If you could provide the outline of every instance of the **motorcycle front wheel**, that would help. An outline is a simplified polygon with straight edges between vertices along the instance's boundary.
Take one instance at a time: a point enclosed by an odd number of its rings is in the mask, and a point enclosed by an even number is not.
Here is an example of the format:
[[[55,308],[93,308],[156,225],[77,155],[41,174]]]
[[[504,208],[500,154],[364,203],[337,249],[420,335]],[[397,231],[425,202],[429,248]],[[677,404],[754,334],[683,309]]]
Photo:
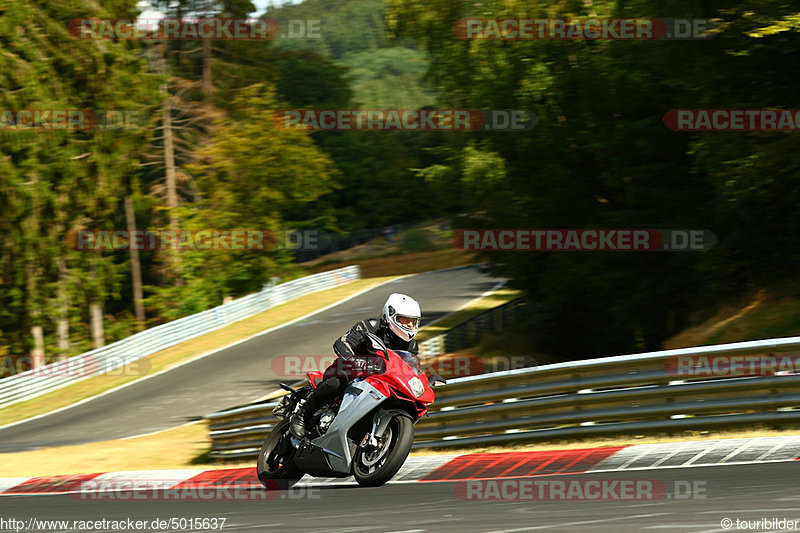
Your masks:
[[[406,416],[397,414],[390,421],[377,446],[359,446],[356,451],[353,466],[354,477],[360,485],[373,487],[383,485],[397,473],[404,463],[411,449],[413,441],[413,422]]]
[[[274,481],[279,480],[288,481],[300,479],[305,473],[294,464],[291,458],[294,453],[294,449],[289,441],[290,435],[288,418],[275,426],[262,445],[257,461],[257,470],[258,478],[265,487],[270,488],[274,486]]]

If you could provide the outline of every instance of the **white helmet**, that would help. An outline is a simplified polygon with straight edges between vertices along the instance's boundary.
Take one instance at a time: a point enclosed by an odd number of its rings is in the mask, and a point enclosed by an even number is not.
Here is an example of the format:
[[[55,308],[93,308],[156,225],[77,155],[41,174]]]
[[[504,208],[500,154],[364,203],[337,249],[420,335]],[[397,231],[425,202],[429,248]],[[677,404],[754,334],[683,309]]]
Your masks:
[[[410,341],[417,333],[421,316],[421,310],[418,302],[405,294],[393,293],[388,298],[383,307],[382,314],[382,319],[389,328],[396,336],[405,341]]]

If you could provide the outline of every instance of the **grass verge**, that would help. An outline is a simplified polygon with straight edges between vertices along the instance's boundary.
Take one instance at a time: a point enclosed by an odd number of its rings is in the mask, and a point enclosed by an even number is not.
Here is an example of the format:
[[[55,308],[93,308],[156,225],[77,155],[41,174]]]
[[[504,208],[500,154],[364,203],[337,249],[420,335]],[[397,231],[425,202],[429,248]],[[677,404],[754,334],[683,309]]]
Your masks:
[[[711,344],[799,335],[800,333],[800,300],[795,298],[785,298],[777,300],[768,300],[764,303],[749,310],[741,318],[728,322],[708,338],[707,342]]]
[[[335,269],[352,264],[358,264],[361,269],[361,274],[364,278],[392,275],[400,275],[424,272],[434,270],[474,264],[477,260],[474,254],[451,248],[438,250],[410,253],[399,255],[393,253],[385,256],[364,258],[355,257],[347,261],[314,265],[309,266],[313,273],[321,272]]]
[[[208,450],[208,437],[206,425],[202,423],[192,423],[141,437],[19,452],[0,454],[0,460],[3,466],[0,470],[0,477],[17,477],[62,475],[130,470],[173,469],[196,468],[201,469],[214,468],[214,465],[195,465],[196,458]]]
[[[486,296],[466,307],[455,312],[432,325],[421,329],[416,339],[421,342],[441,334],[457,325],[462,323],[479,314],[504,304],[521,297],[523,293],[517,290],[505,288],[501,288],[496,291]]]
[[[58,409],[184,362],[206,352],[218,349],[244,338],[295,319],[361,291],[373,287],[394,277],[394,276],[361,278],[346,285],[307,295],[209,333],[156,353],[108,374],[99,375],[47,394],[0,410],[0,425],[16,422]]]
[[[775,297],[762,290],[757,292],[749,301],[737,306],[725,306],[707,320],[679,333],[663,343],[665,349],[707,345],[800,335],[800,298],[793,296]]]

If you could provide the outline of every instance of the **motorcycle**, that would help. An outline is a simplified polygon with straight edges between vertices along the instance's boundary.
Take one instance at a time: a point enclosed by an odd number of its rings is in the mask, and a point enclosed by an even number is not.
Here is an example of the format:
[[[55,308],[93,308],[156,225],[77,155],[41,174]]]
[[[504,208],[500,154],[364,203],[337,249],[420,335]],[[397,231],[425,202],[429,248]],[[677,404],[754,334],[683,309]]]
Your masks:
[[[380,486],[390,480],[403,465],[411,449],[414,435],[413,426],[427,411],[427,406],[436,399],[432,386],[447,382],[437,374],[426,375],[417,357],[409,352],[388,350],[379,337],[367,332],[374,355],[369,358],[368,376],[352,380],[341,396],[313,414],[313,423],[308,424],[306,438],[298,439],[289,430],[291,416],[298,412],[310,393],[322,381],[323,373],[316,371],[307,373],[311,385],[296,390],[284,384],[280,386],[289,392],[272,411],[280,420],[263,443],[257,461],[258,478],[266,488],[274,486],[275,482],[293,482],[307,474],[318,477],[353,477],[361,486]]]

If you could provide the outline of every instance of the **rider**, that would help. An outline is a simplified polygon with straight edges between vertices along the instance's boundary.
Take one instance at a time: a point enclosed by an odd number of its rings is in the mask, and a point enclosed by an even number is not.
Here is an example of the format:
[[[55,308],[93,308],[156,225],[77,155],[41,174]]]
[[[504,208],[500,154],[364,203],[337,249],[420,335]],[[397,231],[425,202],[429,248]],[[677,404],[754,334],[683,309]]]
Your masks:
[[[388,298],[383,307],[380,319],[372,318],[360,321],[334,342],[333,349],[338,358],[324,371],[324,380],[309,395],[301,410],[291,418],[290,430],[296,437],[303,438],[312,420],[313,414],[321,407],[343,392],[352,379],[374,373],[376,369],[371,364],[374,360],[375,348],[365,333],[372,333],[381,338],[388,349],[408,351],[417,356],[419,349],[414,337],[418,331],[421,312],[418,302],[409,296],[393,292]]]

